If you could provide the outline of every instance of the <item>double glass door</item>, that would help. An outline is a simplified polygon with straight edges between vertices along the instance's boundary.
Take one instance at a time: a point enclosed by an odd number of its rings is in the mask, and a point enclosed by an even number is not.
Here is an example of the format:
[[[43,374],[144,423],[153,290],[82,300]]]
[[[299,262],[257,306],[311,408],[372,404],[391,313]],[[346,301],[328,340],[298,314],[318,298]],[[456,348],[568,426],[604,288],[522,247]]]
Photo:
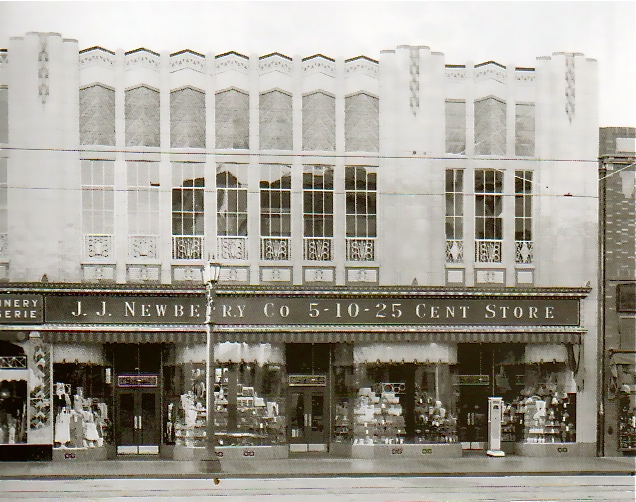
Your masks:
[[[158,454],[161,431],[160,422],[158,414],[159,406],[159,395],[157,389],[120,389],[117,395],[117,421],[116,425],[117,447],[117,454]]]
[[[326,451],[327,433],[328,429],[326,400],[324,387],[296,387],[290,387],[288,403],[290,407],[288,415],[290,419],[289,437],[290,451]]]

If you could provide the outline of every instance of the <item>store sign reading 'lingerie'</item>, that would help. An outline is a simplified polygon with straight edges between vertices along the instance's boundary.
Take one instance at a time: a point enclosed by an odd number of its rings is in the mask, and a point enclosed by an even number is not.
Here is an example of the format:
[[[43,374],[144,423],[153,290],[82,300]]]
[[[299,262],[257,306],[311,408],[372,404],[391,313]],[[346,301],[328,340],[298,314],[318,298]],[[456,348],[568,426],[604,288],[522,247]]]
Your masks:
[[[550,325],[577,326],[579,322],[579,303],[577,299],[490,299],[476,298],[450,299],[446,298],[380,297],[341,298],[327,297],[290,297],[246,296],[228,297],[218,296],[212,317],[215,323],[225,325],[324,324],[463,325]],[[114,297],[47,297],[45,322],[100,323],[153,323],[202,324],[205,320],[205,302],[203,298],[148,297],[120,296]]]
[[[20,295],[2,294],[0,297],[0,324],[32,324],[41,323],[43,318],[43,306],[44,304],[43,297],[38,295]]]

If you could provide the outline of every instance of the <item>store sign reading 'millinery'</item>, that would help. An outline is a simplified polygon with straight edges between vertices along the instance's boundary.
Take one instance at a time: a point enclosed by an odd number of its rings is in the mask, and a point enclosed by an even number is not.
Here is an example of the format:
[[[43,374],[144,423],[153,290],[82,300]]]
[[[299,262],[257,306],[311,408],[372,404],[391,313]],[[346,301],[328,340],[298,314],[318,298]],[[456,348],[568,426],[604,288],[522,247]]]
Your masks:
[[[238,297],[238,298],[217,298],[213,320],[218,324],[353,324],[456,325],[554,325],[575,326],[579,324],[579,303],[577,299],[478,299],[474,298],[458,299],[430,298],[360,298],[346,299],[324,298],[296,298]]]
[[[35,324],[43,322],[43,306],[44,304],[43,297],[38,295],[22,295],[0,294],[0,324]]]

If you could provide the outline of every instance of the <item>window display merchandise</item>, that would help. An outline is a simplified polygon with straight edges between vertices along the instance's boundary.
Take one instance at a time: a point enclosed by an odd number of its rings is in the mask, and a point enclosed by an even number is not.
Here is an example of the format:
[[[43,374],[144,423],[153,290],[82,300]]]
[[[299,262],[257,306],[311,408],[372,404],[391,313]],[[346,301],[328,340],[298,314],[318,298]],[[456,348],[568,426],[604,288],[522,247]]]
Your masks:
[[[81,364],[54,364],[54,377],[56,381],[53,385],[54,411],[54,448],[65,449],[87,449],[103,447],[113,443],[111,421],[108,405],[108,387],[104,382],[104,368],[100,366]]]
[[[215,434],[218,446],[252,446],[282,444],[286,442],[285,395],[285,373],[283,364],[273,363],[273,351],[267,347],[249,346],[245,344],[221,344],[216,351],[224,362],[218,361],[215,371],[214,403]],[[167,397],[166,412],[165,443],[186,447],[205,447],[205,427],[207,419],[206,400],[206,370],[204,362],[184,362],[171,367],[165,367]],[[253,360],[246,363],[245,358]],[[239,362],[230,362],[229,358]],[[228,348],[232,353],[230,358]]]
[[[576,387],[574,383],[572,372],[568,370],[565,364],[559,363],[547,363],[543,364],[526,364],[525,379],[525,386],[518,397],[511,402],[504,404],[504,418],[502,424],[502,430],[507,439],[513,439],[519,442],[532,443],[547,443],[576,442]]]
[[[457,443],[457,422],[449,366],[444,364],[420,365],[406,363],[401,365],[389,364],[377,364],[357,365],[355,369],[356,378],[361,385],[353,399],[353,411],[352,438],[354,444],[418,444]],[[342,403],[337,409],[344,411]]]

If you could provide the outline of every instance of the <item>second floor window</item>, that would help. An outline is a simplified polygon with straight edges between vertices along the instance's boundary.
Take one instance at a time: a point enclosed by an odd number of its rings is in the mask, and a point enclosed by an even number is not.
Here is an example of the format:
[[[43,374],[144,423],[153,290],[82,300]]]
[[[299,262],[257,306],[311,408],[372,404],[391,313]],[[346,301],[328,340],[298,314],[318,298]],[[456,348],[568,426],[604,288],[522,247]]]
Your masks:
[[[283,165],[266,164],[261,166],[260,196],[261,204],[261,236],[266,237],[287,237],[291,236],[291,166]]]
[[[332,245],[334,208],[333,194],[334,188],[333,167],[322,165],[310,165],[304,167],[303,180],[303,215],[304,237],[304,256],[306,260],[323,261],[328,261],[333,259]]]
[[[346,214],[346,237],[376,237],[377,228],[376,227],[376,196],[377,192],[376,175],[376,171],[374,167],[347,166],[345,172]]]
[[[159,210],[159,167],[158,162],[127,162],[128,182],[128,235],[159,235],[160,231]]]
[[[82,229],[84,234],[105,234],[112,235],[114,231],[114,162],[98,160],[81,160],[82,201]]]
[[[172,166],[172,236],[204,236],[204,169],[202,163],[174,162]]]
[[[248,220],[247,207],[247,165],[241,164],[236,164],[227,163],[218,165],[216,178],[217,194],[217,234],[220,236],[247,236],[247,224]]]
[[[496,170],[475,170],[475,239],[502,239],[502,215],[503,193],[503,173]]]
[[[446,250],[446,263],[461,263],[463,260],[463,217],[464,213],[463,202],[463,183],[464,171],[461,169],[447,169],[445,175],[445,205],[446,203],[445,216]]]
[[[516,256],[515,261],[518,263],[531,263],[533,259],[532,220],[532,213],[533,171],[515,171],[515,242]]]

